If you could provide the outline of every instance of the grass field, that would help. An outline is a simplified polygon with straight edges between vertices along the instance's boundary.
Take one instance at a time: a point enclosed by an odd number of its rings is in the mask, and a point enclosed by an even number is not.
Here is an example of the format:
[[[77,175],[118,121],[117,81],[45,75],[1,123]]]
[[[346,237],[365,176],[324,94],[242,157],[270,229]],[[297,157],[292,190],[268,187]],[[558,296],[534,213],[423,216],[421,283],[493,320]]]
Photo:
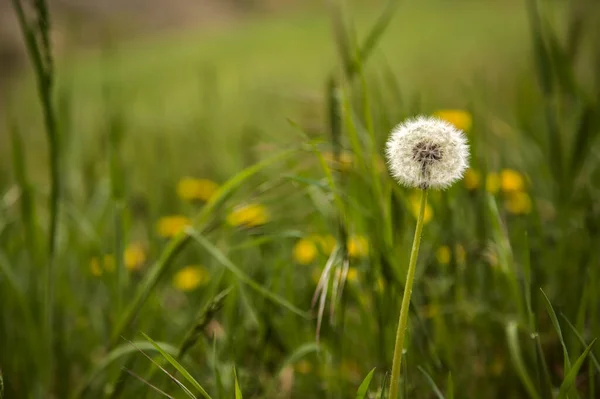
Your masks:
[[[0,138],[0,304],[0,397],[11,398],[140,398],[149,397],[266,398],[385,398],[402,295],[418,207],[416,192],[397,185],[386,171],[382,148],[392,127],[411,115],[435,113],[465,130],[471,147],[471,170],[450,190],[430,192],[409,322],[409,338],[402,368],[401,395],[405,398],[597,398],[600,366],[593,343],[600,331],[600,253],[599,99],[597,6],[592,2],[517,2],[429,0],[349,7],[342,18],[338,7],[256,17],[219,30],[183,32],[149,40],[106,45],[56,60],[55,91],[45,109],[56,118],[56,139],[44,134],[50,124],[40,111],[34,73],[21,82],[7,109],[7,133]],[[371,53],[361,44],[382,26]]]

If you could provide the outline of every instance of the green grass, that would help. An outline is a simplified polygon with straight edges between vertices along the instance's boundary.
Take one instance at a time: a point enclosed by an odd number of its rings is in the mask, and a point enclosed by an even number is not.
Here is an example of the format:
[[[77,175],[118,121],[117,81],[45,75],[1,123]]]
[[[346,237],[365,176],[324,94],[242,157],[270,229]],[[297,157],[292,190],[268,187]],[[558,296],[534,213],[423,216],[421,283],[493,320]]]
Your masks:
[[[580,56],[570,59],[568,6],[544,2],[542,10],[556,22],[545,25],[520,2],[432,1],[403,3],[369,59],[358,58],[353,81],[342,75],[337,49],[343,38],[354,43],[349,25],[337,25],[338,37],[334,39],[328,11],[313,8],[296,14],[255,18],[217,32],[190,32],[115,46],[58,60],[55,106],[61,140],[60,152],[61,182],[51,334],[45,328],[45,277],[48,261],[49,178],[43,128],[32,83],[24,80],[8,109],[10,147],[2,146],[0,164],[0,391],[8,398],[129,398],[182,397],[307,398],[386,397],[397,321],[415,224],[413,192],[397,185],[377,164],[390,129],[405,117],[442,108],[462,108],[474,117],[468,133],[472,154],[471,167],[482,174],[477,188],[460,183],[445,192],[431,191],[428,200],[434,217],[425,223],[409,317],[400,389],[402,398],[525,397],[596,398],[598,390],[598,354],[600,265],[597,243],[600,238],[598,132],[600,128],[596,48],[583,44]],[[526,179],[521,192],[532,200],[530,211],[515,215],[506,185],[497,192],[486,188],[485,176],[509,167]],[[107,261],[99,276],[90,265],[138,241],[143,242],[145,260],[138,271],[111,270]],[[207,202],[190,202],[176,196],[176,183],[185,175],[216,180],[222,188]],[[296,243],[315,234],[336,237],[336,247],[318,251],[306,266],[293,257]],[[267,219],[255,227],[233,226],[227,220],[239,204],[262,203]],[[194,221],[193,227],[169,239],[159,236],[156,224],[162,216],[181,213]],[[202,265],[210,276],[189,292],[177,289],[172,281],[188,265]],[[355,16],[358,41],[362,43],[381,8],[363,5],[347,12]],[[589,7],[582,15],[588,26],[575,42],[594,43],[598,35],[592,22],[598,10]],[[332,167],[325,151],[351,155],[349,167]],[[326,268],[323,284],[311,310],[317,276]],[[441,247],[450,252],[446,260],[439,256]],[[348,275],[342,290],[338,276]]]

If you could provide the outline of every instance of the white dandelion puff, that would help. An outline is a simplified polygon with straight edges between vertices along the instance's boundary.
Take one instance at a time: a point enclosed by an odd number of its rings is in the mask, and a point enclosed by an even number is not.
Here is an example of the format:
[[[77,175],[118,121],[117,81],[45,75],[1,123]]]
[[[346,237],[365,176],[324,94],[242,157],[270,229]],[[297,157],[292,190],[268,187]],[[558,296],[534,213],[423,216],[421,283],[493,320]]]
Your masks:
[[[443,189],[448,187],[457,180],[461,179],[468,166],[469,154],[468,144],[463,132],[448,122],[432,117],[420,116],[401,123],[393,129],[386,145],[386,154],[390,171],[400,184],[410,187],[415,187],[423,189],[432,188]]]

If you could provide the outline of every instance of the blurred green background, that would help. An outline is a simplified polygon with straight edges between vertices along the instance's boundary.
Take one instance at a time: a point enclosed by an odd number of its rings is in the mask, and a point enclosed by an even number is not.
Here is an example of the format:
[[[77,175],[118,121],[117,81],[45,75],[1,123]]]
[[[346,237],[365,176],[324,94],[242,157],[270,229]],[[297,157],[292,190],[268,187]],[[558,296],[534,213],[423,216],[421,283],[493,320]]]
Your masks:
[[[49,4],[54,84],[45,108],[39,78],[28,59],[11,1],[0,2],[0,89],[0,304],[0,390],[6,398],[201,397],[200,384],[212,398],[234,398],[236,377],[246,398],[351,398],[383,398],[415,220],[416,193],[397,185],[387,174],[381,149],[392,127],[409,116],[432,113],[465,130],[471,146],[471,168],[463,180],[447,191],[431,193],[413,300],[402,389],[404,398],[597,398],[600,367],[591,343],[599,334],[600,242],[600,190],[598,132],[600,128],[600,8],[595,1],[506,0],[336,1],[176,1],[171,4],[135,1],[92,3],[62,0]],[[143,334],[176,358],[190,375],[174,367]],[[24,10],[31,28],[37,30],[38,3]],[[44,110],[55,116],[56,136],[49,135]],[[368,390],[358,387],[374,367]],[[53,203],[58,205],[56,227],[52,227]],[[192,390],[187,395],[174,378]],[[35,38],[43,47],[43,30]],[[193,224],[190,236],[181,231]]]

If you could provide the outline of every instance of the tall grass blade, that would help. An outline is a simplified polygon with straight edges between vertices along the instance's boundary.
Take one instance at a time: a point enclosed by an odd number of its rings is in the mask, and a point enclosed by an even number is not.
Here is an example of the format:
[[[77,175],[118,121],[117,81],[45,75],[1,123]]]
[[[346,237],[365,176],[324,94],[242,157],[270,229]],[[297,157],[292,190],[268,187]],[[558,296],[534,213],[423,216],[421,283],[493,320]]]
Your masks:
[[[116,347],[102,358],[86,376],[82,378],[82,381],[80,385],[74,389],[73,393],[70,397],[74,399],[77,398],[83,398],[88,388],[108,367],[112,365],[118,360],[124,357],[140,350],[147,351],[153,351],[157,349],[151,344],[144,341],[135,341],[132,343],[124,344]],[[165,352],[176,355],[178,351],[177,348],[166,343],[160,342],[160,346]]]
[[[564,314],[561,314],[561,316],[565,321],[582,346],[585,348],[588,344],[586,343],[584,339],[579,332],[567,318]],[[600,375],[600,363],[595,355],[593,351],[592,350],[589,354],[589,355],[592,361],[592,363],[596,369],[596,370]]]
[[[571,388],[574,384],[580,369],[595,343],[597,339],[594,339],[587,347],[585,350],[574,363],[573,366],[566,375],[560,387],[557,399],[566,399]]]
[[[284,298],[268,290],[257,283],[247,275],[222,253],[223,252],[216,247],[197,231],[190,231],[189,233],[192,238],[201,245],[220,263],[224,266],[239,280],[274,303],[285,308],[298,315],[305,318],[309,318],[307,312],[303,311],[292,304]]]
[[[145,334],[141,333],[167,361],[180,373],[182,374],[187,381],[207,399],[211,399],[210,395],[203,388],[180,363],[157,343]]]
[[[535,399],[541,399],[541,396],[537,392],[531,378],[528,373],[523,359],[518,336],[517,323],[514,321],[510,321],[506,326],[506,332],[510,355],[517,373],[527,392],[530,398]]]
[[[237,374],[235,366],[233,370],[234,374],[235,392],[235,399],[243,399],[242,391],[241,390],[238,381]]]
[[[451,371],[448,374],[446,392],[446,399],[454,399],[454,384]]]
[[[436,384],[432,377],[431,377],[427,371],[420,366],[417,366],[418,370],[423,374],[428,384],[431,388],[438,399],[445,399],[444,395]]]
[[[550,301],[542,289],[540,287],[540,290],[544,298],[544,303],[554,328],[558,336],[563,350],[564,364],[564,372],[567,373],[571,367],[571,365],[567,347],[566,345],[558,319]]]
[[[356,399],[363,399],[366,397],[367,393],[368,390],[376,368],[373,368],[362,381],[357,391],[356,395]]]
[[[127,369],[124,369],[125,372],[137,379],[149,387],[163,396],[171,399],[175,399],[174,397],[161,390],[161,389],[152,384],[151,383],[135,373],[131,370]]]

